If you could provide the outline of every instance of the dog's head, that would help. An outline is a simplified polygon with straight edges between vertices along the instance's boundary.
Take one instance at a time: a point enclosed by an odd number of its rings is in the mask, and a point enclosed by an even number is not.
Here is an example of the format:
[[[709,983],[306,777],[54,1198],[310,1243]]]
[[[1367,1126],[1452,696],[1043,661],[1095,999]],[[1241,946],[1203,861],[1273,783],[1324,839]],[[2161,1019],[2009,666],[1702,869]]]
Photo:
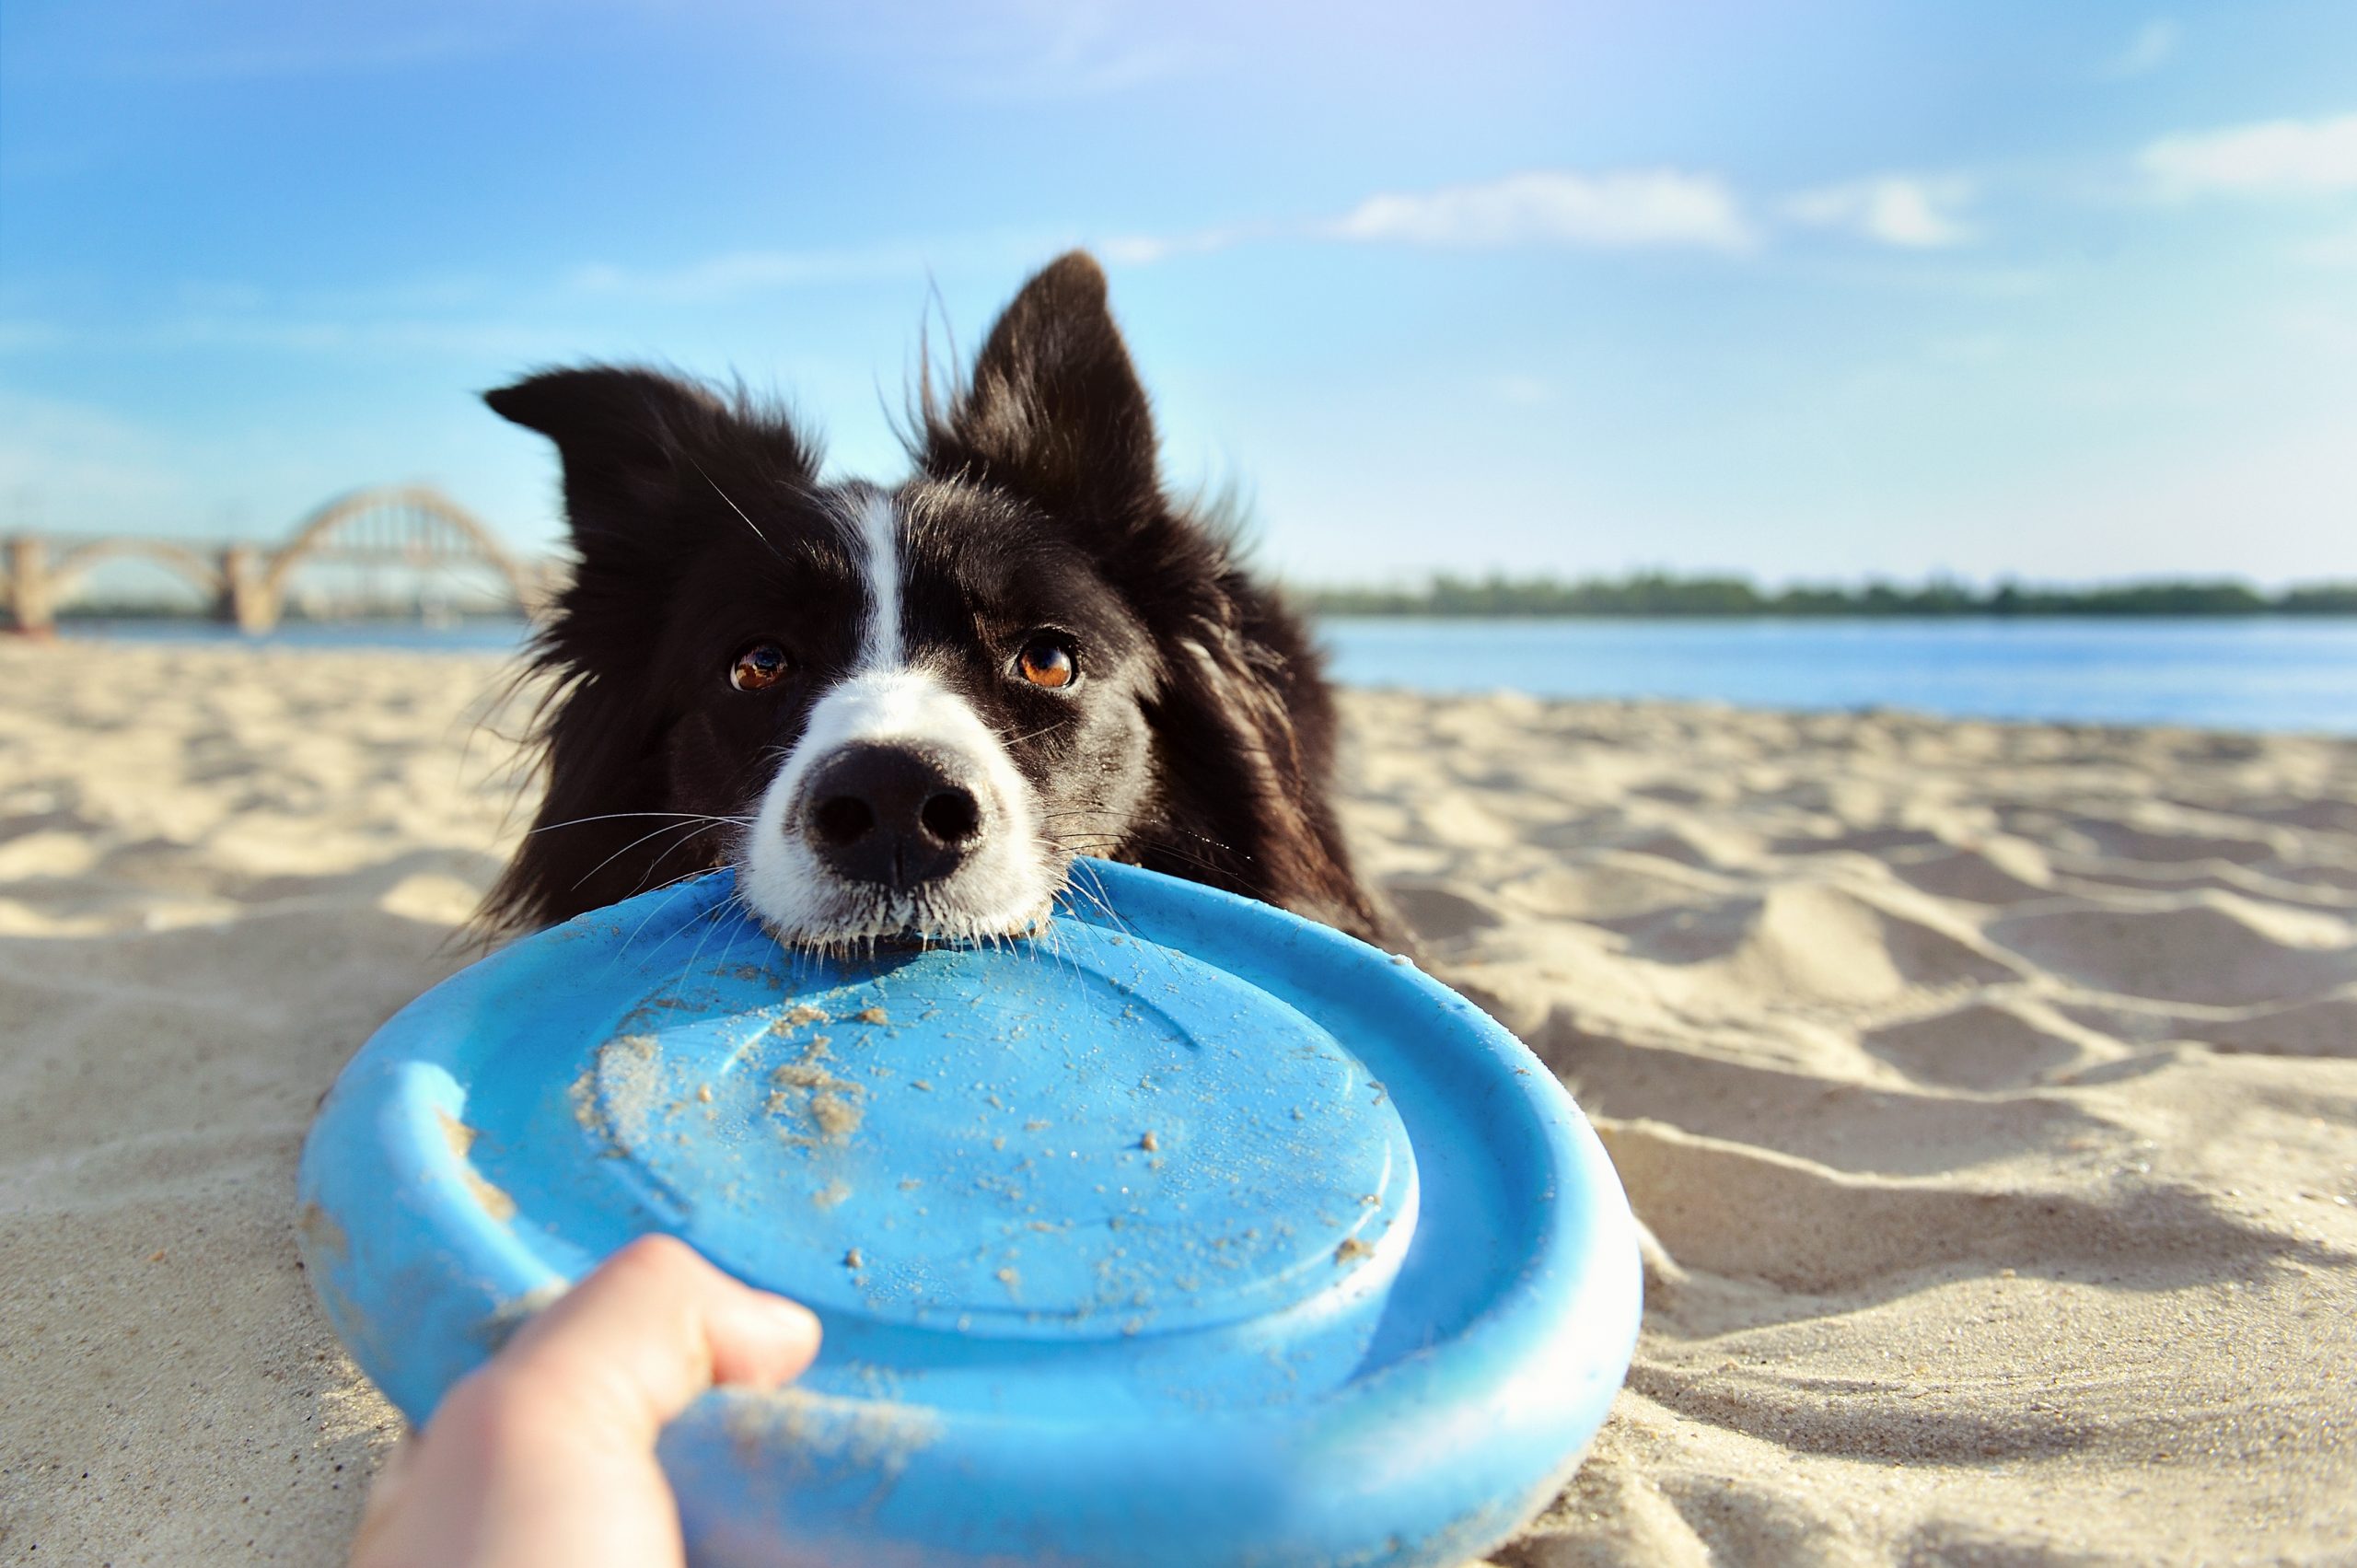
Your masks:
[[[733,861],[745,899],[784,939],[827,946],[903,933],[954,937],[1017,933],[1043,917],[1075,854],[1115,854],[1266,897],[1357,912],[1363,906],[1324,807],[1325,695],[1295,625],[1236,571],[1222,540],[1166,500],[1157,479],[1154,424],[1091,260],[1074,254],[1033,278],[991,331],[963,392],[923,413],[913,477],[897,488],[819,482],[815,453],[785,419],[653,371],[599,367],[549,372],[488,395],[493,409],[557,444],[577,567],[535,645],[536,662],[556,679],[544,726],[550,788],[533,831],[487,907],[494,923],[534,924],[598,906],[694,870]]]

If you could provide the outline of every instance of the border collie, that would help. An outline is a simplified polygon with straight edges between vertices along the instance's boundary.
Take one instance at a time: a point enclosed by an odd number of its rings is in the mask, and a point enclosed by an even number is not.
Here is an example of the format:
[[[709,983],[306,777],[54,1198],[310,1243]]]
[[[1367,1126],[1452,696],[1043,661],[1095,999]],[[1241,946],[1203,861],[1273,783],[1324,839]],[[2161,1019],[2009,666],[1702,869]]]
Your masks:
[[[1329,798],[1335,723],[1329,691],[1302,623],[1237,564],[1226,528],[1165,494],[1148,402],[1108,307],[1103,272],[1076,251],[1031,278],[993,328],[966,383],[941,402],[926,379],[909,443],[915,473],[896,487],[819,482],[818,451],[785,416],[648,369],[599,366],[553,370],[485,395],[493,411],[554,442],[577,567],[531,647],[531,666],[552,682],[535,727],[548,782],[535,826],[483,907],[487,926],[510,930],[552,923],[698,871],[733,864],[743,900],[784,942],[830,948],[898,937],[970,939],[1021,934],[1042,921],[1077,854],[1104,855],[1258,898],[1379,942],[1388,927],[1353,871]]]

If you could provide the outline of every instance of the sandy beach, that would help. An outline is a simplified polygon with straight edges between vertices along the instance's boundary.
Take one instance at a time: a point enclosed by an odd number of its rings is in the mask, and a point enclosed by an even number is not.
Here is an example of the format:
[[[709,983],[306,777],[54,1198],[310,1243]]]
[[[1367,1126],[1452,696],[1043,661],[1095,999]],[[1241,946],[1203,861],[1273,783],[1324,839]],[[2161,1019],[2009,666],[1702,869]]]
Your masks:
[[[2357,742],[1633,704],[1352,694],[1348,811],[1364,862],[1421,935],[1430,965],[1528,1040],[1595,1118],[1660,1251],[1631,1380],[1579,1480],[1500,1564],[2351,1561],[2357,1527]],[[319,1096],[377,1023],[470,956],[453,939],[523,821],[484,658],[0,644],[0,1561],[84,1564],[323,1563],[339,1561],[370,1474],[397,1429],[315,1312],[292,1245],[294,1161]]]

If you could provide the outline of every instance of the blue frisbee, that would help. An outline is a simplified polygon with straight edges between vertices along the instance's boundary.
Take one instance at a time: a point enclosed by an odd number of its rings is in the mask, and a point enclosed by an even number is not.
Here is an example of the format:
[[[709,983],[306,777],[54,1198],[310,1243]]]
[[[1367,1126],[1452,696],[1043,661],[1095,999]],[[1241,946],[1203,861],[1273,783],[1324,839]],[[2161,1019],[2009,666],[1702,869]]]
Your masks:
[[[1530,1518],[1573,1470],[1628,1369],[1641,1305],[1634,1231],[1620,1188],[1593,1132],[1549,1072],[1487,1016],[1405,961],[1270,907],[1130,867],[1083,861],[1055,917],[1038,935],[995,946],[888,948],[848,959],[784,950],[747,916],[726,872],[646,895],[520,942],[442,983],[389,1021],[344,1070],[308,1137],[301,1167],[301,1246],[324,1308],[360,1366],[415,1423],[523,1318],[637,1234],[669,1231],[742,1279],[810,1305],[826,1330],[819,1363],[786,1390],[709,1394],[667,1431],[661,1447],[695,1563],[715,1568],[830,1564],[1452,1564],[1480,1554]]]

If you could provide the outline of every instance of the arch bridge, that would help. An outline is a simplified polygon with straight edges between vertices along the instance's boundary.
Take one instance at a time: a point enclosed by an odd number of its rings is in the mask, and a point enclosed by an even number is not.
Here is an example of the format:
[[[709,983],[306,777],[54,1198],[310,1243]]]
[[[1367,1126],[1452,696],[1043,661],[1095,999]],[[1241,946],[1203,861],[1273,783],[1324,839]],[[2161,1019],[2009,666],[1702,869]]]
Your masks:
[[[435,569],[484,567],[503,582],[517,610],[531,615],[542,609],[552,587],[545,573],[509,552],[482,521],[435,489],[413,485],[370,488],[331,500],[300,521],[285,541],[275,547],[249,543],[203,546],[181,540],[132,536],[79,538],[21,534],[9,538],[0,590],[13,630],[37,635],[53,631],[57,606],[87,572],[110,559],[151,560],[195,587],[214,608],[216,618],[254,634],[271,631],[284,616],[291,578],[306,563]]]

